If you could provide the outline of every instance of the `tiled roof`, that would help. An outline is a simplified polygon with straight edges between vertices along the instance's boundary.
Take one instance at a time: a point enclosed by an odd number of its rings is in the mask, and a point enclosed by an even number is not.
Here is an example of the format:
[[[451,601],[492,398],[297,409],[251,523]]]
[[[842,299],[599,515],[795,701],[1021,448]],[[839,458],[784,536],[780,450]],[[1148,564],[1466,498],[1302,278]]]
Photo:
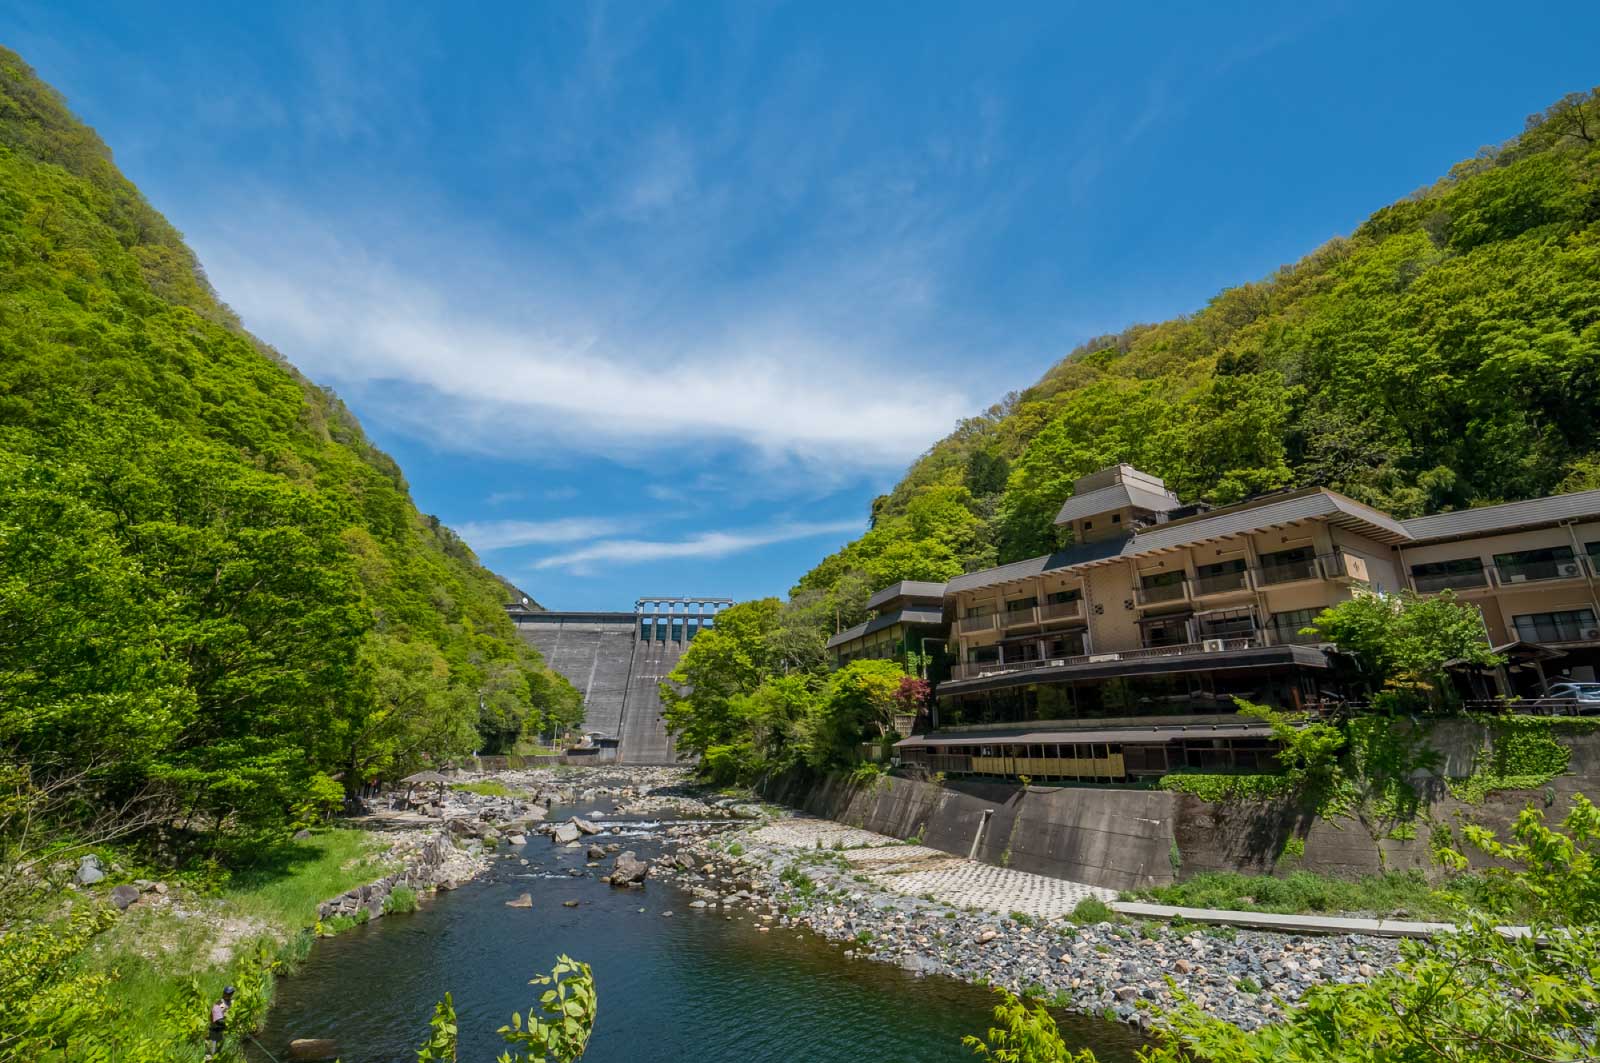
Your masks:
[[[1122,554],[1124,546],[1132,540],[1125,537],[1069,546],[1053,553],[955,577],[945,586],[947,595],[1027,578],[1051,571],[1114,558]]]
[[[1067,499],[1054,521],[1058,526],[1081,518],[1114,511],[1131,506],[1157,512],[1165,512],[1181,506],[1178,497],[1170,492],[1158,492],[1138,483],[1123,482]]]
[[[1323,489],[1313,489],[1279,498],[1266,499],[1138,531],[1127,556],[1158,551],[1224,537],[1258,531],[1267,527],[1311,519],[1326,518],[1332,523],[1355,528],[1380,541],[1405,542],[1412,537],[1401,523],[1383,512]]]
[[[854,626],[830,638],[826,644],[829,649],[850,641],[902,623],[909,624],[942,625],[944,621],[943,610],[937,609],[908,608],[901,610],[895,610]]]
[[[868,599],[866,605],[867,609],[875,609],[898,598],[942,598],[945,592],[945,583],[907,580],[897,582],[879,590]]]
[[[1443,513],[1403,521],[1404,528],[1415,541],[1436,540],[1475,535],[1577,519],[1600,517],[1600,489]]]

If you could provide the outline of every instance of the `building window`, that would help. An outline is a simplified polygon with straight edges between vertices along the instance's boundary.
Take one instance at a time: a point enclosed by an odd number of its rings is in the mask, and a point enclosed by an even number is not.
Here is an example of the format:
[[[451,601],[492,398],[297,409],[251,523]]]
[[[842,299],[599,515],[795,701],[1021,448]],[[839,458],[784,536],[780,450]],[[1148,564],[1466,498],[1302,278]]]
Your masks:
[[[1068,604],[1081,600],[1081,591],[1077,589],[1072,589],[1047,593],[1046,602],[1051,605]],[[1600,543],[1595,545],[1600,548]]]
[[[1186,644],[1190,641],[1187,616],[1159,619],[1142,625],[1142,645],[1146,648],[1154,648]]]
[[[1111,523],[1116,524],[1120,524],[1122,519],[1121,514],[1113,514],[1111,517]]]
[[[1590,609],[1573,610],[1514,616],[1513,625],[1519,640],[1539,643],[1585,641],[1600,639],[1600,625],[1596,621],[1595,613]]]
[[[1093,525],[1092,521],[1086,520],[1083,523],[1083,529],[1087,531],[1092,529]]]
[[[968,654],[968,662],[975,664],[997,663],[999,659],[999,651],[997,646],[969,647]]]
[[[1304,546],[1260,555],[1261,581],[1267,585],[1315,578],[1317,573],[1314,547]]]
[[[1198,617],[1200,638],[1243,638],[1256,634],[1254,611],[1250,609],[1238,609],[1203,614]]]
[[[1231,591],[1247,589],[1248,585],[1245,576],[1246,562],[1241,558],[1216,563],[1197,566],[1195,588],[1197,594],[1221,593]]]
[[[1510,584],[1532,581],[1577,577],[1582,574],[1572,549],[1568,546],[1554,547],[1494,555],[1496,571],[1502,583]]]
[[[1287,611],[1273,614],[1269,625],[1274,643],[1278,645],[1315,643],[1321,639],[1317,634],[1302,635],[1301,631],[1310,626],[1321,610],[1312,608]]]
[[[1481,559],[1474,557],[1411,565],[1411,572],[1416,589],[1419,593],[1429,593],[1451,588],[1470,588],[1487,586],[1488,578]]]
[[[1595,575],[1600,576],[1600,541],[1587,543],[1586,548],[1592,570]]]

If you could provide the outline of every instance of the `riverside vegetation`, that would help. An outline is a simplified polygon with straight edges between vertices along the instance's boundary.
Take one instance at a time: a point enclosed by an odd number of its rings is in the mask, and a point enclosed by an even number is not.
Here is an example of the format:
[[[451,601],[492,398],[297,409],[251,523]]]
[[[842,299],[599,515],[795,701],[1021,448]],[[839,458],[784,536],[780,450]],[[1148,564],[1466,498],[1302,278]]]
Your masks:
[[[136,953],[117,958],[110,917],[88,895],[65,890],[77,857],[97,848],[102,860],[224,899],[291,877],[337,893],[351,871],[285,846],[292,829],[317,823],[367,781],[472,750],[507,751],[530,736],[560,732],[582,719],[578,693],[518,638],[502,607],[510,592],[447,527],[415,510],[399,468],[369,442],[337,397],[302,378],[277,352],[249,335],[214,294],[184,241],[117,170],[106,147],[15,54],[0,47],[0,534],[0,1059],[182,1059],[205,1009],[186,996],[159,1007],[139,984]],[[275,951],[202,975],[240,986],[235,1023],[247,1027],[264,1004]],[[310,920],[301,896],[277,915],[291,924]]]

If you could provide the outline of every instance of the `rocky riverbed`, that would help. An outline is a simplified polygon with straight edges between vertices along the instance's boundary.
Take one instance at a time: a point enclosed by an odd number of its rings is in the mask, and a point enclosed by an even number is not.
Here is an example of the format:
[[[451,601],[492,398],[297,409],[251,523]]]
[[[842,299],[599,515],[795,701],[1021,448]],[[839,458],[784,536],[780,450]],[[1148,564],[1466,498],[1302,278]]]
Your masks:
[[[764,932],[808,931],[843,945],[846,956],[1028,993],[1067,1010],[1145,1026],[1182,994],[1211,1014],[1248,1030],[1275,1020],[1314,984],[1362,980],[1396,961],[1399,947],[1392,940],[1354,935],[1304,936],[1252,930],[1106,921],[1081,923],[1071,915],[1085,899],[1110,900],[1111,891],[984,865],[901,841],[744,800],[697,791],[681,771],[668,769],[586,769],[498,773],[493,779],[519,795],[511,798],[450,791],[436,814],[465,849],[480,856],[503,844],[544,843],[586,849],[587,867],[572,872],[607,877],[620,887],[641,888],[651,879],[672,881],[693,896],[690,906],[753,921]],[[665,849],[644,872],[620,835],[658,837]],[[550,808],[595,807],[604,827],[581,817],[547,821]],[[616,817],[656,817],[619,826]]]

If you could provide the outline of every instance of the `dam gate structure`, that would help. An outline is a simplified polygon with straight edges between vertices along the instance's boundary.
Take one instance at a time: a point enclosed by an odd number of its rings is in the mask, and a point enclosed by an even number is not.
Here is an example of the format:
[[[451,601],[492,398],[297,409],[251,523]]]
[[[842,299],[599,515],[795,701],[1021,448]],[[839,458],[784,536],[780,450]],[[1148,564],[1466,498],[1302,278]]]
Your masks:
[[[637,599],[633,612],[547,611],[519,602],[506,606],[520,636],[539,650],[551,667],[575,685],[583,696],[585,711],[584,730],[618,740],[616,762],[637,765],[670,765],[679,763],[663,717],[659,687],[695,636],[713,626],[716,614],[735,603],[730,598],[650,596]]]

